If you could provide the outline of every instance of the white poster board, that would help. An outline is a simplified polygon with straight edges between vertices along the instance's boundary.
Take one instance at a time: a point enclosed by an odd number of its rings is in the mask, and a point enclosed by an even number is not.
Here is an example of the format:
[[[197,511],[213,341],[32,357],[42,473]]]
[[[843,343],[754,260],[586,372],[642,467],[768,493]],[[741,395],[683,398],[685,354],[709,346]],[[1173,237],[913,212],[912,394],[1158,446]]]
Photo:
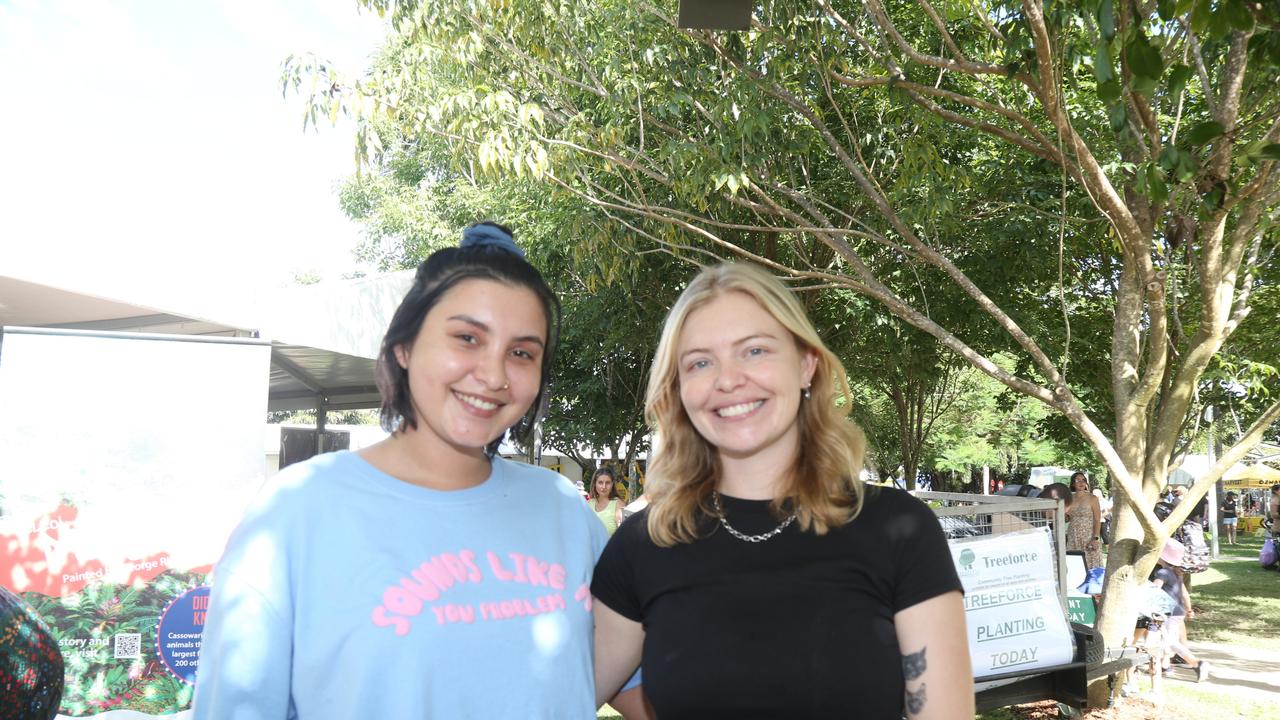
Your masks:
[[[1057,594],[1058,584],[1054,575],[1054,556],[1047,527],[1018,532],[950,541],[950,548],[965,591],[966,623],[974,675],[979,678],[1021,671],[1030,672],[1071,662],[1073,651],[1070,629]]]
[[[61,717],[150,717],[175,713],[189,706],[208,590],[204,581],[246,505],[265,477],[261,427],[267,411],[270,345],[258,340],[6,328],[0,343],[0,519],[0,584],[21,594],[50,624],[62,649],[67,670]]]

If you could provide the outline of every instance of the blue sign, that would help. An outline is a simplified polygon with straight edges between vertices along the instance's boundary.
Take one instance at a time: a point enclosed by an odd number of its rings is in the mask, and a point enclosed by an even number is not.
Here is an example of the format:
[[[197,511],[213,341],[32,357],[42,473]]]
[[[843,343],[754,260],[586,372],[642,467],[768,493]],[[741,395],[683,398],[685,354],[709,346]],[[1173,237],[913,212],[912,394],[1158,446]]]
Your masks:
[[[210,590],[209,586],[201,586],[188,591],[174,599],[166,608],[160,617],[156,632],[156,642],[157,654],[168,670],[185,683],[194,684],[202,640],[202,634],[209,602]]]

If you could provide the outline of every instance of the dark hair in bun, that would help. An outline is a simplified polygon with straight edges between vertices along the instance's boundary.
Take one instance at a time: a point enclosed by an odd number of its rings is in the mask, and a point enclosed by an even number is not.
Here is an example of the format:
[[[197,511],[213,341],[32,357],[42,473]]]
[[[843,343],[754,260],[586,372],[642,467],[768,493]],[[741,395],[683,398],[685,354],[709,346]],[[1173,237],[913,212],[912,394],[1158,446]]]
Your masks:
[[[407,371],[400,366],[395,355],[396,347],[413,345],[426,316],[443,295],[459,283],[471,279],[484,279],[531,290],[541,301],[547,324],[547,341],[542,357],[539,393],[525,415],[509,431],[510,437],[524,446],[531,440],[534,427],[545,411],[548,401],[548,389],[560,322],[560,303],[539,272],[525,260],[524,252],[515,244],[513,231],[504,225],[486,221],[465,228],[461,245],[433,252],[418,268],[413,284],[393,316],[382,342],[377,364],[377,383],[382,399],[380,414],[382,427],[389,432],[417,427],[417,418],[411,402]],[[485,447],[488,454],[495,454],[502,440],[501,436]]]

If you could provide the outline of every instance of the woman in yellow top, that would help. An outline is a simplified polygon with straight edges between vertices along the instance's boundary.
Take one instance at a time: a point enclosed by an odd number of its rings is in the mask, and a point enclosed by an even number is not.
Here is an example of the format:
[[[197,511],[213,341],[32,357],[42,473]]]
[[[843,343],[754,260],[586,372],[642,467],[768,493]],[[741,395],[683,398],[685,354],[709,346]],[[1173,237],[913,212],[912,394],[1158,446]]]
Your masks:
[[[605,526],[611,536],[622,521],[622,503],[616,492],[614,471],[608,467],[601,467],[594,472],[589,494],[592,508]]]

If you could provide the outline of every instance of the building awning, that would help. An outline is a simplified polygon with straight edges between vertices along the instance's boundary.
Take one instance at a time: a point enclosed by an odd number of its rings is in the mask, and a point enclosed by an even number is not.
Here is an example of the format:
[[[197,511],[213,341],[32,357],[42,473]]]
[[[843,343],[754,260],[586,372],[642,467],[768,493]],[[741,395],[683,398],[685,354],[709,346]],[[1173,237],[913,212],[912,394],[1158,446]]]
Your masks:
[[[406,271],[353,280],[285,289],[262,301],[249,318],[228,319],[244,312],[200,310],[199,314],[156,307],[59,288],[14,277],[0,276],[0,325],[164,334],[257,337],[272,340],[269,410],[376,408],[380,402],[376,384],[376,361],[380,340],[396,307],[411,284],[414,273]]]

